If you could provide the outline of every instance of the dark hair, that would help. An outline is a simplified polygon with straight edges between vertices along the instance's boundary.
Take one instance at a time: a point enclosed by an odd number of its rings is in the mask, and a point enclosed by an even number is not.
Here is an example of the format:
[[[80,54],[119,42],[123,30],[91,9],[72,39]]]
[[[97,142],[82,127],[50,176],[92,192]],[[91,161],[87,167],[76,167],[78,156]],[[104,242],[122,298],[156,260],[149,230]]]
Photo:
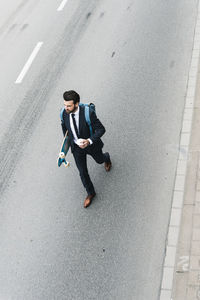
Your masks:
[[[78,93],[73,90],[69,90],[71,91],[65,91],[63,95],[63,97],[65,101],[69,101],[73,100],[74,105],[75,104],[80,102],[80,97]]]

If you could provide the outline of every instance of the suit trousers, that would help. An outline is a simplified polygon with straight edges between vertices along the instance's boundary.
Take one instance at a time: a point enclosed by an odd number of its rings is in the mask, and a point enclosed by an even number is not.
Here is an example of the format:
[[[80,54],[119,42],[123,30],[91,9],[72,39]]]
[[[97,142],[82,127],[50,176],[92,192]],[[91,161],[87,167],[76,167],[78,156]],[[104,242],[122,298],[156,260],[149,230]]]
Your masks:
[[[77,168],[78,168],[80,177],[83,184],[88,194],[89,195],[94,194],[95,190],[92,182],[89,175],[87,165],[87,155],[91,155],[95,161],[99,164],[110,161],[110,157],[108,153],[104,153],[102,152],[102,148],[93,150],[93,146],[89,146],[84,149],[82,149],[74,143],[74,149],[73,154]]]

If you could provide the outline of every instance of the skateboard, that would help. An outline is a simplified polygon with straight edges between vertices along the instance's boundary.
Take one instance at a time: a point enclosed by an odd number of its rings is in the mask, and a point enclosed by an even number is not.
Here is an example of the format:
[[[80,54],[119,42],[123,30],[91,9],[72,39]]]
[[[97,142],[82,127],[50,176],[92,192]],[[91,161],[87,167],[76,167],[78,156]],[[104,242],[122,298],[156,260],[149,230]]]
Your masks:
[[[67,131],[64,137],[61,147],[59,155],[57,160],[58,166],[59,168],[63,163],[65,167],[67,167],[71,164],[65,159],[70,146],[69,136],[68,135],[68,131]]]

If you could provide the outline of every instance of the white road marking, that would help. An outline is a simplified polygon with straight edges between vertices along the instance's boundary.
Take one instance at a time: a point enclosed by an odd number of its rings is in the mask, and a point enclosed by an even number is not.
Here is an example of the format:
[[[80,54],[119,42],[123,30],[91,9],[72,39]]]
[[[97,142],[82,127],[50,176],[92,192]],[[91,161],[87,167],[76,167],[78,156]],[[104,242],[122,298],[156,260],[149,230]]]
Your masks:
[[[68,1],[69,0],[63,0],[57,10],[58,11],[62,11]]]
[[[24,77],[28,71],[35,58],[38,53],[40,49],[43,44],[43,42],[38,42],[29,58],[21,72],[18,77],[16,81],[14,82],[17,84],[21,83]]]
[[[181,266],[183,272],[188,272],[189,270],[189,263],[190,257],[188,256],[181,256],[180,255],[179,260],[177,264],[177,266]]]

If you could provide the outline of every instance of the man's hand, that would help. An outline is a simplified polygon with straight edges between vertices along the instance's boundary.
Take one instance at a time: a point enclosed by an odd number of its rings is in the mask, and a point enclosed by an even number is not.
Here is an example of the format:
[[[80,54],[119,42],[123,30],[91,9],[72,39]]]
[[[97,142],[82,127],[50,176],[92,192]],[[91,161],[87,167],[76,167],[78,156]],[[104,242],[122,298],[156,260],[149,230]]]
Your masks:
[[[83,149],[87,147],[90,143],[88,139],[83,139],[81,144],[78,146]]]

